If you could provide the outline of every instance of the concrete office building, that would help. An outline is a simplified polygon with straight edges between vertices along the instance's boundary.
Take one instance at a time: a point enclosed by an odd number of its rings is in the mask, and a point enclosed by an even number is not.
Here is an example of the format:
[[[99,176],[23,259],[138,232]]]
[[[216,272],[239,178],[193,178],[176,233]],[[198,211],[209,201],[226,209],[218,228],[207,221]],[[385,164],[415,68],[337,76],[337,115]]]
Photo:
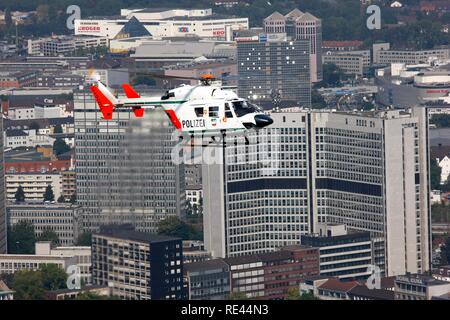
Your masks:
[[[342,70],[347,74],[355,75],[359,76],[363,76],[365,71],[367,70],[370,65],[370,50],[362,50],[360,51],[329,51],[323,53],[322,58],[323,64],[334,64]]]
[[[238,92],[241,97],[258,103],[264,106],[273,107],[273,105],[288,106],[309,106],[311,103],[311,83],[309,69],[309,43],[305,40],[286,41],[274,40],[266,41],[265,35],[261,35],[255,39],[251,38],[245,41],[242,37],[238,42],[237,56],[238,68]]]
[[[104,120],[91,94],[84,92],[75,93],[75,139],[77,202],[83,208],[80,223],[81,231],[96,231],[100,225],[114,223],[131,223],[140,231],[155,232],[157,223],[161,220],[171,216],[180,216],[184,214],[185,202],[184,167],[173,163],[171,159],[172,148],[178,142],[172,139],[171,134],[175,130],[162,110],[146,111],[143,118],[136,118],[127,109],[114,112],[113,119],[108,121]]]
[[[112,294],[126,300],[140,300],[183,299],[183,278],[182,243],[182,239],[135,231],[131,225],[117,225],[115,226],[102,226],[100,232],[92,235],[92,273],[94,285],[109,285],[112,289]]]
[[[186,286],[187,296],[189,300],[225,300],[230,292],[230,280],[229,265],[222,259],[215,259],[211,260],[189,263],[184,265],[184,281]]]
[[[307,245],[319,248],[320,252],[320,275],[339,278],[341,280],[354,280],[367,279],[371,273],[369,266],[373,264],[372,253],[372,243],[369,232],[348,233],[345,225],[323,225],[319,224],[319,233],[311,235],[303,235],[301,238],[302,245]]]
[[[269,127],[249,134],[250,145],[245,145],[243,137],[230,137],[224,152],[222,147],[216,150],[218,162],[203,165],[204,205],[204,234],[205,248],[215,257],[230,257],[273,251],[278,247],[299,243],[301,235],[317,232],[317,225],[321,223],[344,224],[348,229],[370,233],[372,237],[378,239],[383,259],[376,259],[376,263],[387,276],[428,270],[430,266],[430,220],[428,173],[428,122],[426,108],[413,108],[406,111],[391,111],[360,113],[291,110],[271,113],[274,123]],[[238,140],[238,145],[233,144],[234,139]]]
[[[47,186],[51,185],[54,195],[55,202],[60,197],[61,193],[61,175],[58,173],[28,173],[24,174],[20,173],[6,173],[6,199],[10,202],[15,202],[15,194],[19,186],[22,186],[25,194],[25,200],[28,201],[43,202],[44,198],[43,196],[46,190]]]
[[[450,282],[445,281],[436,279],[428,275],[422,274],[408,274],[396,276],[395,281],[395,286],[394,290],[395,294],[395,300],[430,300],[434,297],[438,297],[450,293]]]
[[[6,194],[5,190],[6,188],[4,172],[5,172],[4,163],[4,152],[3,139],[0,139],[0,198],[0,254],[3,254],[7,252],[7,222],[5,202],[6,198]],[[3,132],[3,116],[0,122],[0,126]]]
[[[13,226],[22,221],[26,221],[32,223],[35,229],[35,235],[40,236],[45,229],[50,229],[58,235],[59,241],[59,245],[64,246],[73,246],[76,242],[79,235],[78,228],[78,222],[80,211],[81,211],[79,206],[68,203],[26,203],[22,204],[14,203],[10,203],[7,207],[8,226]]]
[[[380,64],[403,63],[413,65],[423,63],[427,63],[431,58],[438,59],[444,61],[450,59],[450,48],[447,47],[443,48],[438,48],[427,50],[419,50],[415,51],[411,50],[397,50],[391,49],[389,43],[377,43],[373,45],[373,64]]]
[[[310,49],[309,51],[310,61],[310,78],[313,83],[321,81],[323,76],[322,73],[322,27],[321,20],[309,13],[304,13],[297,9],[295,9],[284,16],[278,12],[275,12],[268,17],[264,19],[264,29],[266,33],[284,33],[293,39],[302,40],[308,40]]]
[[[285,299],[290,289],[296,289],[304,278],[319,275],[319,249],[306,246],[294,245],[282,248],[275,252],[255,254],[239,257],[223,259],[216,259],[188,264],[185,265],[185,285],[190,299],[214,300],[227,298],[228,293],[244,293],[249,299]]]

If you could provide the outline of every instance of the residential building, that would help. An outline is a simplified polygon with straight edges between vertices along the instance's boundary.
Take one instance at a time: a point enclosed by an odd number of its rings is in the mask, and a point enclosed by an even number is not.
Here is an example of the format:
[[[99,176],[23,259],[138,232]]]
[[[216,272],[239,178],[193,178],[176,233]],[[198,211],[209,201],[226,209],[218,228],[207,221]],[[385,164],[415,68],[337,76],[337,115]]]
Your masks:
[[[104,37],[86,37],[80,36],[76,37],[72,36],[52,36],[52,37],[33,39],[28,39],[28,54],[31,55],[54,56],[59,56],[68,54],[72,54],[78,50],[83,50],[91,48],[102,47],[107,47],[109,42],[108,38]]]
[[[16,88],[31,87],[35,85],[36,81],[36,72],[30,71],[26,71],[8,72],[0,71],[0,88]]]
[[[47,186],[51,185],[54,194],[55,202],[61,195],[61,175],[58,173],[47,173],[6,173],[6,199],[10,202],[15,202],[15,194],[19,186],[22,186],[25,194],[25,201],[43,202],[44,198],[43,196],[46,190]]]
[[[66,171],[61,171],[62,187],[62,194],[64,197],[65,201],[70,201],[72,197],[76,195],[76,175],[75,170],[68,170]]]
[[[79,217],[81,209],[78,205],[73,205],[69,203],[12,203],[14,202],[8,204],[7,209],[8,225],[13,226],[22,221],[30,222],[34,225],[35,233],[37,237],[41,235],[44,230],[50,229],[58,235],[59,241],[59,245],[64,246],[73,246],[76,242],[79,235],[78,229]]]
[[[189,300],[225,300],[230,293],[231,290],[230,285],[230,266],[222,259],[214,259],[212,260],[189,263],[184,265],[184,279]]]
[[[405,275],[400,275],[396,276],[395,281],[395,300],[430,300],[434,297],[436,297],[450,293],[450,282],[445,281],[436,279],[431,276],[426,275],[422,274],[407,274]]]
[[[101,226],[99,233],[93,234],[92,239],[92,275],[94,285],[110,286],[112,290],[112,295],[128,300],[140,300],[183,299],[183,276],[182,245],[181,239],[148,233],[138,232],[130,225]]]
[[[38,134],[36,129],[26,130],[14,129],[4,130],[5,147],[10,148],[32,147],[36,147],[42,145],[53,145],[55,139],[45,134]]]
[[[14,300],[14,291],[12,290],[6,285],[4,281],[0,280],[0,301],[3,300]]]
[[[266,35],[261,35],[255,40],[238,40],[237,45],[238,75],[238,90],[239,96],[267,107],[279,106],[309,106],[311,103],[311,82],[309,70],[309,42],[306,40],[285,41],[273,40],[267,41]]]
[[[309,43],[310,69],[310,81],[314,83],[322,80],[322,25],[321,20],[307,12],[305,14],[296,8],[283,17],[279,12],[275,12],[268,17],[264,19],[264,29],[266,33],[284,33],[293,39],[300,40],[307,40]]]
[[[348,233],[344,225],[337,226],[327,225],[320,225],[319,229],[326,231],[322,233],[309,235],[302,235],[301,240],[302,245],[306,245],[319,248],[320,252],[320,275],[339,278],[341,280],[354,280],[367,279],[371,274],[371,270],[370,266],[373,264],[372,253],[372,243],[369,232]]]
[[[293,109],[270,114],[274,122],[270,127],[248,134],[249,145],[245,145],[243,137],[228,137],[226,148],[215,148],[216,157],[214,164],[204,164],[202,175],[204,190],[204,234],[205,248],[215,257],[230,257],[274,251],[279,247],[299,243],[302,235],[318,232],[318,224],[345,224],[350,231],[369,232],[376,245],[374,251],[375,263],[387,277],[408,272],[424,272],[430,269],[430,215],[428,173],[428,121],[426,108],[418,107],[405,110],[353,113]]]
[[[317,297],[322,300],[350,300],[350,294],[351,290],[360,285],[357,281],[342,281],[336,278],[329,278],[328,280],[319,286],[317,290],[318,294]]]
[[[185,207],[184,165],[171,162],[171,153],[178,140],[172,138],[173,127],[168,118],[161,110],[147,110],[142,118],[135,118],[132,112],[117,110],[114,114],[112,120],[105,121],[91,94],[86,91],[75,93],[75,134],[76,188],[77,202],[83,209],[80,221],[81,231],[96,231],[100,225],[114,223],[131,223],[140,231],[155,232],[158,222],[170,216],[183,216]]]

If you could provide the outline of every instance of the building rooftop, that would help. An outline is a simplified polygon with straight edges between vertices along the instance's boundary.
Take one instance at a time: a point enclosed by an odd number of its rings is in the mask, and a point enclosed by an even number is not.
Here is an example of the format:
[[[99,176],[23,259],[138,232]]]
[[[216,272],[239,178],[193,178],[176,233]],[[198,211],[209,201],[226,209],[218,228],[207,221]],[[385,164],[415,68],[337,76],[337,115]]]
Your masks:
[[[348,292],[355,287],[360,285],[360,283],[356,281],[352,281],[344,282],[336,278],[330,278],[329,280],[324,283],[320,286],[319,285],[319,289],[342,292]]]
[[[156,243],[161,242],[181,240],[180,238],[161,235],[136,231],[134,230],[133,226],[129,225],[108,225],[100,227],[100,232],[96,235],[122,239],[140,242],[149,243]]]
[[[416,285],[418,281],[422,285],[430,286],[445,285],[450,285],[450,282],[445,281],[436,279],[434,277],[424,274],[408,274],[404,275],[400,275],[395,277],[395,282],[414,282]]]
[[[376,300],[394,300],[395,295],[394,291],[381,289],[370,289],[365,286],[365,285],[358,285],[354,287],[347,293],[351,296],[365,297],[366,298]]]
[[[184,264],[183,267],[185,272],[198,272],[205,271],[213,269],[224,269],[224,268],[228,269],[228,264],[222,259],[211,259],[213,260],[208,260],[190,263]]]
[[[359,232],[357,233],[352,233],[344,235],[332,236],[307,235],[302,235],[301,240],[302,244],[317,246],[329,246],[349,243],[350,242],[363,242],[370,241],[370,232]]]
[[[258,254],[248,255],[236,257],[228,258],[224,259],[225,262],[230,265],[235,265],[251,263],[258,262],[266,262],[279,260],[283,260],[292,258],[292,252],[296,250],[311,248],[307,246],[290,246],[281,249],[278,251],[271,252]]]

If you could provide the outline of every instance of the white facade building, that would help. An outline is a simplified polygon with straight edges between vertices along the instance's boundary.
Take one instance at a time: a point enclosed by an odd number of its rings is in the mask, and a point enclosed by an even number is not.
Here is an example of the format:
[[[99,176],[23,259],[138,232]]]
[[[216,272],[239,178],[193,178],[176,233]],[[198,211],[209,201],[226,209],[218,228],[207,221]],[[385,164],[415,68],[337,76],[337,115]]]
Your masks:
[[[210,164],[204,164],[202,173],[203,185],[204,234],[205,248],[215,257],[228,257],[273,251],[282,246],[298,243],[301,235],[316,233],[318,223],[344,224],[352,230],[370,233],[372,239],[379,239],[375,263],[389,276],[411,272],[424,272],[430,269],[430,227],[428,171],[427,117],[426,108],[413,108],[412,110],[371,113],[350,113],[322,111],[300,111],[272,113],[274,124],[249,135],[250,145],[246,146],[242,140],[236,147],[232,141],[227,143],[226,154],[219,148],[215,151],[220,161]]]
[[[248,18],[224,18],[213,15],[211,9],[189,10],[171,10],[160,12],[145,9],[139,10],[129,10],[123,9],[121,13],[122,18],[98,19],[85,19],[75,20],[75,35],[84,35],[104,37],[111,39],[126,37],[130,37],[129,33],[125,32],[121,33],[127,22],[137,19],[145,28],[150,36],[154,38],[187,36],[197,36],[202,38],[217,39],[225,39],[227,27],[229,31],[245,30],[249,28],[249,23]]]
[[[51,185],[55,198],[55,202],[60,197],[62,190],[62,186],[61,175],[58,173],[43,173],[29,174],[31,173],[24,174],[19,173],[15,174],[6,174],[6,197],[8,201],[15,201],[15,194],[19,186],[22,186],[25,194],[25,201],[36,201],[43,202],[43,196],[48,185]]]

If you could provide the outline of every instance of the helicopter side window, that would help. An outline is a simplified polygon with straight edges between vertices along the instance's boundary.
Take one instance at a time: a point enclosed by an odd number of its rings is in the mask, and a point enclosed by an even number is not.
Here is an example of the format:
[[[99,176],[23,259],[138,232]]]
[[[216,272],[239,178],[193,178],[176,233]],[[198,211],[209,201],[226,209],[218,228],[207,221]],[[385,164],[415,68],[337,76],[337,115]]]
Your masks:
[[[230,106],[227,102],[225,105],[225,117],[228,118],[233,118],[233,116],[232,112],[230,108]]]
[[[204,113],[204,108],[202,107],[198,107],[194,109],[195,113],[197,117],[203,117]]]
[[[261,112],[263,111],[258,106],[247,101],[243,100],[244,101],[234,101],[232,102],[236,115],[239,117],[243,116],[250,113]]]
[[[219,107],[217,106],[213,106],[209,107],[209,116],[212,118],[218,118],[219,116]]]

